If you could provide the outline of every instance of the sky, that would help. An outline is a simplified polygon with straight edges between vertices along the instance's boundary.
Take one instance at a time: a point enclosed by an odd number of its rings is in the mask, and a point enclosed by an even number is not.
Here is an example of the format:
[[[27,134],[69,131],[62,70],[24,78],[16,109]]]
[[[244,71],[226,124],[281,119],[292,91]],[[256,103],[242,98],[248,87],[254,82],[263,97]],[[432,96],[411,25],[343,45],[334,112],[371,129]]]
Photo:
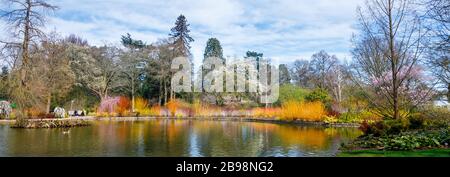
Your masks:
[[[218,38],[222,45],[226,57],[243,57],[247,51],[256,51],[264,54],[264,57],[276,62],[289,64],[298,59],[310,59],[312,54],[323,50],[342,59],[349,59],[351,47],[350,38],[355,31],[356,17],[356,8],[364,2],[363,0],[229,0],[192,0],[188,1],[176,0],[48,0],[51,4],[59,6],[59,10],[50,15],[46,30],[51,31],[55,30],[63,35],[75,34],[89,40],[90,44],[96,45],[111,44],[120,44],[120,36],[129,33],[135,38],[142,40],[149,44],[168,37],[177,17],[181,14],[185,15],[190,25],[191,35],[194,39],[191,50],[194,58],[194,63],[200,63],[203,58],[203,53],[207,40],[212,37]]]

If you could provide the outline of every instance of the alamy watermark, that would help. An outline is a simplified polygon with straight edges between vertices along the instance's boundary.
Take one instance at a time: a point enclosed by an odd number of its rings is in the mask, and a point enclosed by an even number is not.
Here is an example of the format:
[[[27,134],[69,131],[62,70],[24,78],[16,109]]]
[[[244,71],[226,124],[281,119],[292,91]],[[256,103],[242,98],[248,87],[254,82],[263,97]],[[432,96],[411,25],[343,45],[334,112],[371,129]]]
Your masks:
[[[250,93],[256,93],[259,97],[259,103],[268,104],[276,102],[279,96],[279,72],[278,67],[272,65],[265,59],[250,58],[230,60],[213,57],[206,58],[197,72],[193,71],[189,58],[185,57],[178,57],[172,60],[171,70],[175,72],[172,78],[171,83],[172,90],[177,93],[186,92],[227,93],[241,93],[245,92]]]

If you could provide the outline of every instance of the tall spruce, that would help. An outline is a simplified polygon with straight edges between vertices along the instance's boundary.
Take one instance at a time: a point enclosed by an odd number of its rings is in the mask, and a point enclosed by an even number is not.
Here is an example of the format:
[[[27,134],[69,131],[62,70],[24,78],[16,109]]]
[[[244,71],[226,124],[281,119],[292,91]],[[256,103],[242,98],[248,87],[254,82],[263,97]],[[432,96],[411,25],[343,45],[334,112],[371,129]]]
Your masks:
[[[184,56],[188,56],[190,55],[190,51],[188,50],[192,47],[190,47],[190,43],[194,41],[194,40],[189,34],[190,31],[189,28],[190,25],[188,24],[185,16],[184,15],[180,15],[177,19],[175,23],[175,27],[171,28],[171,32],[169,35],[174,41],[174,49],[176,50],[177,54],[180,54]]]
[[[169,35],[172,41],[173,41],[172,46],[172,59],[178,57],[187,57],[189,58],[191,67],[192,69],[193,68],[193,64],[191,55],[190,50],[190,42],[192,42],[195,40],[189,35],[190,29],[189,31],[189,26],[190,26],[187,22],[186,18],[184,15],[180,15],[177,19],[175,23],[175,27],[171,28],[171,32]],[[175,99],[175,94],[173,90],[171,90],[170,93],[170,100]],[[193,96],[192,94],[188,94],[188,97],[192,98]],[[185,97],[185,93],[180,96]],[[193,70],[191,69],[191,75],[192,73],[193,75]]]

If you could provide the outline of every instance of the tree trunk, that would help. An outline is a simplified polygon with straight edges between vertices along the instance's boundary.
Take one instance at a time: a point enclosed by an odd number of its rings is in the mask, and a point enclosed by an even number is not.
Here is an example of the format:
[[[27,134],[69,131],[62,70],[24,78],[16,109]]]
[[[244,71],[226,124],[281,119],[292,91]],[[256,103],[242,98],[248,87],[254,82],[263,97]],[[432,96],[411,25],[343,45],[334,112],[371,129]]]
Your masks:
[[[165,104],[169,101],[167,100],[168,98],[167,88],[167,84],[164,79],[164,104]]]
[[[132,102],[132,106],[131,110],[132,108],[131,112],[134,112],[135,110],[135,91],[134,78],[132,78],[132,84],[131,86],[132,90],[131,88]]]
[[[161,84],[163,84],[162,79],[160,79],[159,92],[159,102],[158,102],[160,107],[161,105],[162,107],[162,102],[163,88],[162,90],[163,85]]]
[[[30,31],[30,23],[31,4],[30,0],[27,0],[26,5],[27,3],[27,10],[25,18],[25,25],[23,31],[24,33],[22,47],[22,65],[20,69],[20,73],[21,83],[22,85],[26,85],[26,80],[28,68],[29,57],[29,53]]]
[[[48,114],[52,111],[50,110],[51,108],[51,93],[49,93],[47,97],[47,102],[46,109]]]
[[[389,47],[391,63],[392,81],[393,91],[392,95],[394,112],[393,119],[397,119],[399,118],[399,114],[398,93],[398,87],[397,74],[398,76],[397,67],[397,55],[396,57],[394,42],[395,42],[394,29],[392,17],[393,16],[392,12],[392,8],[393,4],[392,0],[389,0],[388,5],[389,28]]]
[[[105,89],[104,96],[105,99],[108,98],[108,91],[109,90]]]

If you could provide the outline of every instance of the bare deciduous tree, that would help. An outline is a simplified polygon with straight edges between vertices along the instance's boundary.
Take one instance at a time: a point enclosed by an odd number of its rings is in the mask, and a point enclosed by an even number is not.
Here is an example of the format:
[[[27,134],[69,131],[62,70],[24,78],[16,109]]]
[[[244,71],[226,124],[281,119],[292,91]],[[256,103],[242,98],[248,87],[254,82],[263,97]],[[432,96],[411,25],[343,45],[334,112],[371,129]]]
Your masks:
[[[30,45],[36,45],[40,38],[44,36],[44,34],[41,29],[45,25],[46,21],[45,17],[45,13],[56,10],[58,7],[52,5],[48,3],[43,0],[3,0],[8,4],[10,8],[1,12],[1,16],[13,30],[13,36],[21,40],[20,42],[2,42],[20,47],[21,57],[20,78],[22,85],[26,85],[27,77],[27,73],[30,69]]]
[[[47,37],[42,41],[38,54],[37,53],[38,61],[36,62],[37,72],[37,78],[43,83],[46,94],[46,110],[49,114],[51,110],[51,102],[53,97],[60,97],[65,95],[69,91],[72,86],[74,82],[75,76],[70,67],[69,59],[67,53],[66,49],[68,44],[63,41],[57,34],[53,32]]]
[[[429,36],[428,45],[428,59],[427,63],[431,70],[434,75],[439,79],[441,84],[447,91],[446,95],[448,100],[450,99],[450,1],[446,0],[423,0],[426,8],[425,18],[427,28],[430,32],[428,36]]]
[[[306,88],[309,88],[313,87],[311,85],[310,79],[311,80],[310,68],[310,64],[308,60],[296,60],[293,65],[293,66],[290,70],[291,74],[295,84],[298,86]]]
[[[44,36],[42,29],[45,25],[46,21],[46,13],[56,10],[58,8],[50,4],[43,0],[3,0],[7,9],[0,10],[0,16],[6,23],[12,31],[12,37],[17,41],[0,41],[5,47],[10,54],[9,58],[12,64],[12,69],[9,80],[10,88],[10,95],[13,101],[17,104],[19,109],[18,113],[18,117],[23,117],[19,114],[23,114],[26,108],[34,105],[35,101],[39,100],[37,93],[39,89],[35,89],[35,85],[39,85],[33,77],[37,76],[33,74],[35,68],[33,68],[31,59],[33,54],[36,50],[41,38]]]
[[[331,56],[327,53],[324,51],[320,51],[320,52],[313,55],[311,59],[312,59],[310,63],[310,69],[312,73],[313,77],[312,80],[315,85],[315,86],[320,88],[325,89],[327,84],[327,74],[337,65],[338,61],[337,57],[333,55],[334,56]]]
[[[406,109],[406,111],[425,100],[429,92],[425,91],[414,95],[419,101],[413,104],[411,93],[425,87],[416,77],[419,71],[418,63],[423,50],[421,43],[424,33],[419,19],[415,13],[412,0],[367,0],[365,9],[359,8],[360,34],[354,38],[354,43],[356,47],[353,52],[355,63],[356,74],[354,79],[360,86],[369,91],[366,95],[379,113],[384,116],[396,119],[401,118],[400,111]]]

